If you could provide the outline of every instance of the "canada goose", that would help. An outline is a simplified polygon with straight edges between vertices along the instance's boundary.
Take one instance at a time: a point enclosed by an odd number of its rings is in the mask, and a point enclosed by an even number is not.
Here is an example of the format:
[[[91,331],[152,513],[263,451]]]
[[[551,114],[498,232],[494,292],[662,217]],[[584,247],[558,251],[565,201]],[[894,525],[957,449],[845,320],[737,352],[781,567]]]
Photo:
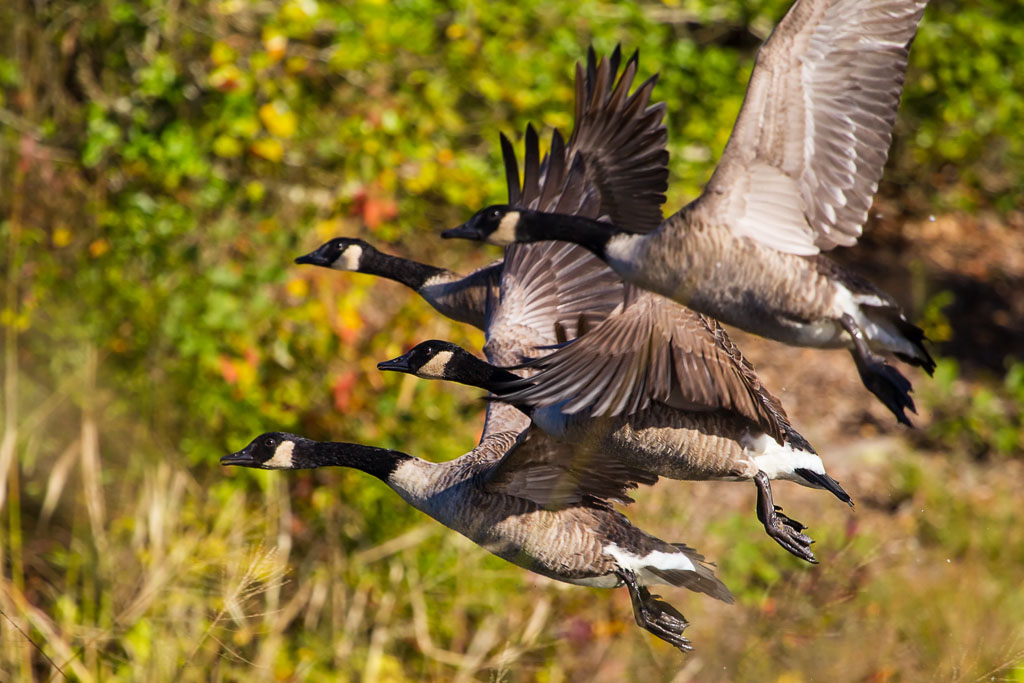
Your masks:
[[[801,531],[807,527],[786,516],[773,503],[769,479],[786,479],[813,488],[825,489],[852,506],[850,497],[835,480],[826,474],[820,457],[777,411],[772,420],[783,436],[777,441],[754,421],[738,411],[710,408],[694,401],[690,410],[653,402],[633,414],[599,418],[565,412],[572,398],[544,406],[521,398],[531,392],[508,392],[528,383],[545,384],[545,372],[526,380],[477,358],[453,343],[435,340],[421,343],[400,357],[377,364],[380,370],[400,371],[429,379],[444,379],[483,388],[531,416],[534,426],[527,433],[540,429],[570,446],[570,456],[584,470],[594,458],[612,458],[631,468],[674,479],[754,480],[758,492],[756,512],[767,533],[789,552],[810,562],[816,562],[809,546],[813,541]],[[574,351],[594,334],[590,331],[563,351]],[[763,391],[765,408],[771,410],[775,399]],[[723,381],[727,371],[718,369],[710,373]],[[716,358],[704,366],[726,365],[722,358]],[[584,377],[591,374],[586,370],[575,373]],[[681,405],[689,402],[689,398],[681,397]],[[694,353],[691,363],[700,363]],[[697,345],[704,342],[695,335]]]
[[[622,52],[617,46],[609,59],[597,60],[594,50],[589,48],[586,69],[576,64],[575,127],[567,145],[556,130],[552,137],[550,153],[541,161],[536,131],[528,125],[526,135],[526,174],[520,188],[517,168],[514,183],[509,175],[509,204],[592,216],[609,216],[621,222],[628,217],[631,225],[656,226],[661,220],[660,208],[667,185],[667,131],[662,123],[665,103],[648,104],[657,76],[642,83],[632,95],[626,97],[637,72],[638,54],[631,56],[616,83]],[[329,240],[310,253],[294,259],[296,263],[376,275],[395,280],[419,293],[426,301],[445,316],[485,330],[487,294],[501,282],[502,259],[463,276],[441,268],[382,253],[362,239],[340,237]],[[507,171],[517,166],[511,143],[502,134],[501,145]],[[593,256],[581,249],[575,255],[586,264]],[[573,253],[563,251],[563,263]],[[580,155],[586,155],[585,166]]]
[[[664,103],[648,104],[656,77],[648,79],[629,94],[639,64],[635,53],[619,75],[621,53],[617,47],[609,59],[598,60],[590,49],[586,69],[576,64],[575,127],[567,145],[558,132],[553,132],[549,154],[541,160],[537,135],[531,125],[526,130],[524,172],[521,186],[515,154],[507,138],[500,136],[510,204],[522,207],[630,221],[630,225],[652,228],[659,223],[668,179]],[[487,308],[494,299],[493,277],[504,281],[510,269],[500,260],[464,278],[431,266],[381,254],[364,242],[339,237],[296,261],[382,275],[412,287],[442,314],[480,326],[487,334],[486,355],[494,364],[509,365],[536,354],[539,347],[564,341],[579,334],[580,327],[603,318],[621,301],[622,281],[602,262],[580,246],[563,243],[525,245],[515,248],[519,256],[513,269],[519,287],[503,285],[500,304]],[[484,432],[525,429],[529,422],[520,412],[501,403],[489,405]]]
[[[310,264],[345,271],[353,271],[385,277],[396,281],[412,289],[446,317],[483,329],[485,325],[485,304],[488,289],[497,286],[501,278],[502,262],[497,261],[463,276],[448,270],[383,253],[361,239],[338,237],[326,242],[312,252],[294,260],[299,264]]]
[[[915,412],[910,383],[877,352],[889,353],[931,374],[936,365],[923,344],[923,332],[907,321],[895,299],[823,256],[820,251],[854,244],[860,235],[887,156],[910,46],[926,2],[903,0],[866,3],[855,0],[797,0],[759,51],[743,107],[721,159],[702,195],[650,232],[627,222],[614,225],[580,216],[557,216],[515,206],[490,206],[443,236],[468,238],[500,244],[558,239],[582,245],[606,261],[624,279],[748,331],[793,345],[850,349],[864,385],[888,407],[901,423],[911,425],[904,410]]]
[[[636,481],[624,482],[623,467],[613,462],[604,463],[611,469],[601,474],[596,464],[581,480],[573,477],[553,440],[505,432],[487,435],[476,448],[457,459],[437,464],[396,451],[350,443],[320,442],[277,431],[259,436],[241,451],[221,458],[221,464],[267,469],[303,469],[332,466],[357,468],[384,481],[409,504],[503,559],[547,577],[565,582],[596,587],[628,587],[638,625],[683,651],[691,649],[688,640],[681,635],[688,623],[681,613],[649,592],[647,586],[658,584],[680,586],[731,603],[733,597],[699,553],[683,544],[669,544],[643,532],[610,506],[606,499],[618,499]],[[537,494],[550,505],[553,495],[560,507],[545,507],[532,500]]]

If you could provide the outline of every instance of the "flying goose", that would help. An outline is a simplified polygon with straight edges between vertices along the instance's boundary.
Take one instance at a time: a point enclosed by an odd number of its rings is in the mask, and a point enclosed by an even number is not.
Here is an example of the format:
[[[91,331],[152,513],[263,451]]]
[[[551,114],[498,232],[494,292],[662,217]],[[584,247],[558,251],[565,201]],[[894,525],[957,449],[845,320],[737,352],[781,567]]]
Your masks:
[[[909,323],[894,298],[825,257],[821,251],[854,244],[859,237],[887,156],[909,52],[926,1],[797,0],[759,51],[743,107],[721,159],[702,195],[651,231],[635,225],[499,205],[486,208],[443,236],[468,238],[502,244],[556,239],[582,245],[607,262],[623,279],[753,333],[798,346],[850,349],[863,383],[905,424],[910,425],[904,409],[915,410],[908,381],[879,354],[889,353],[932,374],[935,364],[925,347],[923,331]]]
[[[365,241],[357,238],[337,237],[326,242],[312,252],[295,259],[296,264],[310,264],[343,271],[353,271],[385,277],[398,282],[415,291],[439,312],[449,318],[484,329],[486,315],[485,304],[488,290],[499,285],[503,263],[499,260],[463,276],[448,270],[381,252]]]
[[[567,144],[556,129],[547,155],[541,160],[537,135],[532,126],[526,127],[524,173],[521,183],[512,143],[502,134],[501,140],[510,204],[524,208],[606,218],[650,229],[659,224],[667,181],[667,131],[662,123],[665,103],[649,104],[656,76],[650,78],[629,94],[638,66],[638,55],[631,56],[619,76],[621,53],[618,47],[608,59],[597,60],[594,51],[589,49],[586,69],[576,64],[575,126]],[[494,305],[495,280],[504,281],[509,270],[500,260],[461,279],[453,273],[405,259],[384,255],[360,240],[336,238],[296,261],[342,270],[354,270],[381,275],[410,286],[440,312],[483,328],[487,336],[485,352],[491,362],[506,366],[538,354],[537,348],[561,342],[578,335],[582,327],[604,318],[622,300],[622,280],[587,250],[571,244],[553,242],[516,247],[520,256],[514,269],[519,287],[504,285],[500,305]],[[484,432],[525,429],[529,422],[520,412],[502,403],[489,404]]]
[[[776,440],[779,449],[787,449],[784,412],[717,326],[713,331],[694,313],[662,297],[622,285],[606,266],[578,247],[550,243],[510,247],[506,252],[499,298],[489,307],[486,354],[495,365],[510,365],[537,354],[537,346],[563,341],[596,324],[622,301],[628,288],[630,304],[601,330],[650,329],[646,336],[631,332],[621,337],[633,343],[615,348],[619,365],[644,374],[665,367],[651,362],[649,350],[657,345],[680,359],[677,369],[664,384],[632,382],[636,393],[630,413],[654,400],[668,404],[626,423],[638,428],[646,419],[659,420],[658,410],[685,407],[708,411],[723,410],[734,451],[737,439],[750,425]],[[661,190],[667,185],[665,130],[660,121],[664,106],[646,107],[650,81],[627,98],[636,60],[635,56],[613,89],[616,57],[595,67],[592,53],[586,79],[577,68],[577,124],[567,148],[556,134],[549,157],[540,162],[536,134],[528,127],[526,139],[525,173],[520,186],[518,165],[508,140],[501,138],[510,200],[524,208],[564,205],[586,215],[604,215],[649,229],[660,223]],[[775,511],[767,476],[757,476],[757,469],[740,478],[756,478],[759,492],[759,515],[769,534],[792,553],[811,561],[810,539],[799,531],[804,527]],[[507,427],[522,430],[530,422],[513,409],[515,416],[490,414],[485,431]],[[697,430],[675,432],[692,452],[704,443],[704,457],[713,458],[714,439],[705,441]],[[707,469],[671,475],[680,478],[732,476],[730,469]],[[588,407],[590,417],[619,414],[626,407],[620,403],[610,408],[600,405]],[[670,469],[687,460],[660,453]],[[630,449],[630,428],[619,430],[619,440]],[[653,467],[643,444],[638,459]],[[629,112],[643,112],[642,125],[633,117],[622,118]],[[815,467],[821,469],[820,460],[807,445]],[[338,254],[324,260],[338,263]],[[702,353],[689,353],[696,344]]]
[[[807,527],[783,514],[774,504],[769,479],[783,479],[828,491],[852,506],[850,496],[826,473],[822,461],[803,437],[789,425],[772,396],[755,384],[747,384],[781,437],[774,437],[756,421],[741,412],[703,405],[693,396],[674,395],[664,402],[648,402],[643,409],[616,417],[597,417],[569,412],[576,393],[565,399],[531,401],[531,391],[514,391],[525,384],[543,387],[551,370],[565,370],[586,382],[591,370],[574,367],[580,355],[587,356],[595,349],[583,346],[595,334],[590,331],[563,351],[576,355],[567,362],[550,364],[547,370],[526,380],[481,360],[453,343],[435,340],[423,342],[402,356],[377,364],[380,370],[400,371],[423,378],[454,381],[486,389],[502,401],[510,403],[532,418],[527,434],[540,430],[566,444],[573,466],[585,469],[593,462],[611,458],[632,469],[673,479],[753,481],[757,489],[757,514],[767,533],[789,552],[812,563],[816,561],[809,547],[813,540],[801,532]],[[714,337],[706,333],[689,335],[695,346],[703,348],[687,357],[665,355],[653,362],[671,372],[677,368],[703,366],[717,382],[733,386],[749,380],[747,373],[722,344],[715,356]],[[596,396],[597,402],[617,390],[613,385]],[[586,361],[591,366],[599,366],[601,361],[591,356]],[[630,321],[642,324],[642,315]],[[700,358],[702,350],[712,358]],[[689,312],[698,322],[704,320]],[[739,377],[727,377],[733,371]]]
[[[277,432],[260,435],[241,451],[221,458],[221,464],[266,469],[306,469],[327,466],[353,467],[381,479],[409,504],[505,560],[552,579],[587,586],[608,588],[627,586],[638,625],[681,650],[692,649],[682,634],[688,623],[680,612],[648,591],[647,586],[660,584],[684,587],[731,604],[733,597],[701,555],[687,545],[666,543],[633,526],[626,517],[612,509],[608,500],[622,499],[626,489],[650,478],[609,460],[594,464],[579,476],[565,465],[561,446],[549,439],[504,432],[487,435],[475,449],[452,461],[437,464],[396,451],[350,443],[320,442],[291,434]]]
[[[567,145],[556,129],[552,136],[550,153],[541,161],[536,131],[529,125],[526,132],[526,175],[520,188],[517,169],[515,184],[509,183],[509,205],[608,218],[654,228],[661,220],[660,206],[665,200],[664,192],[667,187],[667,131],[662,122],[665,103],[648,104],[657,76],[652,76],[627,97],[638,68],[638,53],[631,56],[617,82],[622,50],[617,46],[609,58],[598,61],[594,50],[589,48],[586,68],[576,64],[575,127]],[[485,330],[487,296],[500,282],[503,261],[499,259],[464,276],[448,270],[381,252],[360,238],[333,237],[312,252],[294,259],[296,263],[382,276],[410,287],[444,316]],[[510,140],[501,135],[501,146],[506,168],[517,166]],[[584,250],[576,250],[577,258],[587,265],[594,257]],[[562,261],[575,252],[563,252]],[[585,167],[580,155],[586,155]]]

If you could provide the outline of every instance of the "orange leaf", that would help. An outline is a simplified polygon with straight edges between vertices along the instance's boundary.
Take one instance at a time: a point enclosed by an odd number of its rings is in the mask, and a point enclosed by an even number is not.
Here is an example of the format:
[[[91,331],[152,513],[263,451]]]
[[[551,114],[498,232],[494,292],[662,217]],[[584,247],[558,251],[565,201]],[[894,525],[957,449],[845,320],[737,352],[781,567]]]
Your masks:
[[[351,391],[356,381],[356,374],[350,370],[344,372],[336,378],[332,385],[332,391],[334,406],[339,412],[343,413],[347,412],[350,406]]]

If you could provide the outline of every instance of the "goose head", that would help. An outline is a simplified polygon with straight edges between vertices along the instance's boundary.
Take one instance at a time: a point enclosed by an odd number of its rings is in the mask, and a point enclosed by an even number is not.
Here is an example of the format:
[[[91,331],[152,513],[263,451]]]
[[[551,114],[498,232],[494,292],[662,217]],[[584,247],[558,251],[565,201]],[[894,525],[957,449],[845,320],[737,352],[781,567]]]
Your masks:
[[[421,378],[452,381],[496,392],[504,383],[519,380],[519,377],[504,369],[496,367],[478,358],[457,345],[446,341],[430,340],[419,344],[406,353],[394,359],[378,363],[378,370],[404,372]]]
[[[243,449],[235,453],[222,457],[220,461],[221,465],[234,465],[262,469],[303,469],[311,465],[307,462],[312,441],[292,434],[281,432],[268,432],[255,438]]]
[[[367,242],[355,238],[337,237],[326,242],[310,253],[295,259],[296,264],[311,264],[342,271],[359,271],[361,267],[364,256],[375,251]]]
[[[462,238],[485,242],[501,246],[507,245],[522,239],[521,230],[523,214],[522,210],[508,205],[493,205],[478,212],[467,222],[455,228],[442,232],[442,238]]]
[[[439,340],[429,340],[418,344],[408,352],[391,360],[380,362],[377,366],[379,370],[403,372],[427,379],[437,379],[456,380],[464,374],[466,369],[483,363],[456,344]]]

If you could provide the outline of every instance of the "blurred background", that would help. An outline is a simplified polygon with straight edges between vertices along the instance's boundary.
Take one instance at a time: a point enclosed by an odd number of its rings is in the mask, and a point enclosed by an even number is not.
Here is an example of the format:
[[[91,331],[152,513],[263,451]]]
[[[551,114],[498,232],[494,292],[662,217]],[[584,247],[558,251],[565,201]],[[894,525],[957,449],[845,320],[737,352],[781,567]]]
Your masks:
[[[377,480],[352,471],[270,472],[223,470],[217,460],[267,429],[389,447],[443,461],[472,448],[481,432],[483,405],[474,389],[377,373],[375,364],[426,338],[445,338],[479,350],[483,335],[443,319],[399,284],[291,264],[292,259],[336,235],[360,236],[386,250],[464,272],[498,256],[494,247],[440,241],[437,233],[505,196],[496,135],[520,137],[526,122],[570,132],[574,65],[588,48],[640,50],[640,78],[661,72],[655,98],[667,101],[672,177],[667,211],[697,196],[728,138],[758,46],[785,11],[788,1],[540,2],[145,0],[10,0],[0,5],[0,239],[3,418],[0,465],[0,680],[219,680],[800,681],[1024,680],[1024,525],[1020,525],[1024,454],[1024,4],[936,0],[927,10],[913,51],[891,159],[861,243],[834,254],[890,291],[927,332],[940,365],[933,379],[904,366],[915,387],[917,429],[903,429],[862,387],[847,353],[797,350],[736,333],[735,339],[859,505],[852,512],[826,494],[782,483],[776,501],[811,528],[821,566],[802,565],[767,538],[754,518],[752,485],[669,482],[641,492],[629,515],[649,531],[704,551],[738,599],[731,607],[676,588],[660,592],[690,618],[694,653],[685,657],[634,625],[627,593],[560,585],[508,565],[413,510]]]

